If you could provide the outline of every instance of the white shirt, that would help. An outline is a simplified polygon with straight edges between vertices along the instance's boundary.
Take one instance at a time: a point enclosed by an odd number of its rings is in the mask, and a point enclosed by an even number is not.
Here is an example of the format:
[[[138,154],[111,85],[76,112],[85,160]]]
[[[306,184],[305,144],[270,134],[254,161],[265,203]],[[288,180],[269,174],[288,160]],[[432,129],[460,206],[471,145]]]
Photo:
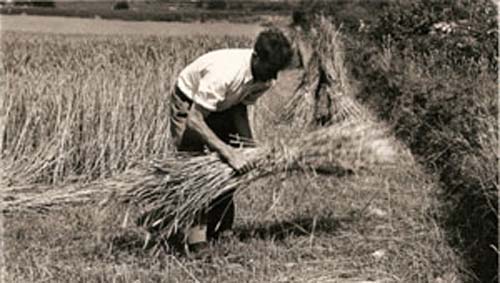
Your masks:
[[[221,50],[212,51],[201,56],[182,70],[177,80],[177,85],[182,92],[195,103],[210,111],[222,111],[227,109],[240,103],[247,105],[254,104],[259,97],[274,84],[274,81],[264,82],[254,82],[251,70],[251,60],[253,49],[219,49]]]

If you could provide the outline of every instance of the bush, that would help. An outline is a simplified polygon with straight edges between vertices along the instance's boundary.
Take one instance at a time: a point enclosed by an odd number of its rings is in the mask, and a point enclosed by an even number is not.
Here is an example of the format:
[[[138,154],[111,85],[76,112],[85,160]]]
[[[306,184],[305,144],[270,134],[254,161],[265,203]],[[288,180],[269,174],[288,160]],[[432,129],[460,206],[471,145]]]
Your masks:
[[[115,3],[114,4],[112,8],[114,10],[127,10],[129,9],[129,5],[128,1],[118,1]]]
[[[461,253],[480,282],[491,282],[496,278],[498,269],[498,254],[494,251],[497,246],[498,208],[498,133],[497,84],[498,34],[491,30],[497,23],[494,7],[489,1],[476,1],[473,6],[466,1],[449,1],[422,0],[411,3],[401,2],[391,4],[374,24],[371,33],[355,35],[349,44],[348,57],[353,73],[360,83],[359,88],[359,98],[376,110],[382,118],[393,124],[398,137],[405,142],[431,173],[437,173],[446,193],[442,199],[447,208],[447,218],[441,219],[448,232],[449,239]],[[456,23],[449,32],[435,23]]]
[[[293,12],[293,25],[301,26],[307,29],[316,15],[320,14],[329,17],[338,26],[342,26],[342,29],[350,32],[359,30],[361,20],[364,22],[369,24],[376,19],[377,15],[381,12],[383,7],[387,6],[389,1],[362,1],[340,0],[330,1],[332,0],[301,0],[296,6]]]
[[[380,45],[389,40],[399,50],[407,49],[420,54],[434,54],[441,59],[448,61],[452,64],[465,64],[470,60],[478,62],[483,58],[487,58],[488,64],[492,69],[497,70],[498,42],[496,11],[495,4],[488,0],[476,0],[473,5],[467,0],[421,0],[402,4],[398,2],[391,3],[379,19],[372,32],[373,39]]]
[[[227,5],[227,4],[225,0],[207,0],[205,3],[205,5],[206,9],[213,10],[222,10],[226,9]]]
[[[44,0],[26,1],[22,1],[16,0],[14,1],[13,2],[14,6],[27,6],[42,7],[46,7],[50,8],[55,7],[55,2],[52,0]],[[3,1],[6,2],[8,1]]]
[[[43,0],[41,1],[33,1],[31,2],[33,6],[38,7],[46,7],[50,8],[55,7],[55,5],[54,1],[50,0]]]

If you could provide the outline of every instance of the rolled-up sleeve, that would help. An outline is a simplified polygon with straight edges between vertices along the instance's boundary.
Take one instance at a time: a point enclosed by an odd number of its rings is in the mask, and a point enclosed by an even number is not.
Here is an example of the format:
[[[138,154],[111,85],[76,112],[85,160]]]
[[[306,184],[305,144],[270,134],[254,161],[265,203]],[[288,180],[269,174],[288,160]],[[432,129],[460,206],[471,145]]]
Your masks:
[[[197,104],[210,111],[219,111],[219,106],[226,98],[227,84],[225,80],[213,73],[209,73],[201,78],[199,85],[198,90],[193,96],[193,101]]]

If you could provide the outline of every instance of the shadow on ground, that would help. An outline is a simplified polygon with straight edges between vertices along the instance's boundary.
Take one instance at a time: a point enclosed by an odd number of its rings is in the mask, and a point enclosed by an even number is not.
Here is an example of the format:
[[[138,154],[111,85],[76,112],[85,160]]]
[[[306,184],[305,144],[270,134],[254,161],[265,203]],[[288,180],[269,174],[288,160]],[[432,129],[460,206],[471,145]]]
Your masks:
[[[280,221],[269,223],[265,223],[259,226],[237,227],[233,232],[234,240],[245,242],[256,239],[267,240],[274,240],[283,241],[290,237],[309,236],[312,234],[335,234],[340,228],[353,221],[355,217],[347,217],[339,218],[325,216],[321,217],[300,217],[290,221]],[[148,251],[154,245],[154,241],[159,239],[151,239],[150,245],[145,245],[146,238],[144,234],[139,233],[135,231],[124,231],[113,236],[111,240],[111,244],[115,250],[127,251],[134,254],[141,254]]]
[[[343,226],[347,223],[352,222],[355,218],[337,218],[326,216],[321,217],[300,217],[290,221],[283,221],[270,223],[255,227],[246,227],[235,230],[235,233],[238,239],[243,242],[252,239],[261,239],[265,240],[272,239],[281,241],[293,236],[306,236],[317,233],[335,234],[339,228]]]

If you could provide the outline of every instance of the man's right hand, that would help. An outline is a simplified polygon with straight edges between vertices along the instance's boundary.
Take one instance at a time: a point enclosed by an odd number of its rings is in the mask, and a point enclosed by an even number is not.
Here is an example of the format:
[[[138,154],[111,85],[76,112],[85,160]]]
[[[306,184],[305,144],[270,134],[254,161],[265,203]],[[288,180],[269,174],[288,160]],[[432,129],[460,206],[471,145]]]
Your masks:
[[[256,160],[235,149],[231,148],[228,152],[225,157],[227,163],[239,174],[243,174],[249,171],[255,167]]]
[[[255,167],[255,160],[226,144],[218,138],[216,134],[209,128],[205,121],[205,117],[210,113],[197,105],[193,105],[188,115],[187,127],[196,132],[209,147],[219,153],[222,157],[237,173],[242,174],[247,172]]]

